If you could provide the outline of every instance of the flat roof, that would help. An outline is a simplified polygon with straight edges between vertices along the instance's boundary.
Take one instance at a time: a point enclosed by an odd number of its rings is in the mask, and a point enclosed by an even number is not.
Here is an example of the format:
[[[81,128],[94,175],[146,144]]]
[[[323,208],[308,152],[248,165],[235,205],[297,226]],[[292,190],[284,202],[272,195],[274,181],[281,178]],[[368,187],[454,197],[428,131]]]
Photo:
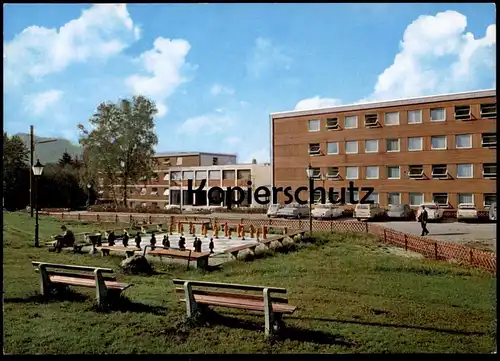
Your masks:
[[[158,152],[160,153],[156,153],[154,157],[173,157],[194,156],[205,155],[216,156],[222,156],[237,157],[237,155],[235,154],[221,153],[199,152]]]
[[[339,112],[354,111],[387,107],[401,106],[419,104],[438,102],[469,99],[496,96],[496,89],[488,89],[486,90],[481,90],[447,94],[424,96],[420,97],[406,98],[392,100],[371,102],[342,105],[331,107],[306,110],[296,110],[271,113],[273,119],[293,117],[299,116],[318,115],[329,113]]]

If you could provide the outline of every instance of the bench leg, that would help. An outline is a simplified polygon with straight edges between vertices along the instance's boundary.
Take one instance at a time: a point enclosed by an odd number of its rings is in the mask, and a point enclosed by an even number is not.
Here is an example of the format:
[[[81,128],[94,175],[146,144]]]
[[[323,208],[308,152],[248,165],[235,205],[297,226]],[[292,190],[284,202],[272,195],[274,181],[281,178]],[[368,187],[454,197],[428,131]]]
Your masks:
[[[273,332],[274,316],[274,314],[272,310],[272,305],[270,296],[270,292],[268,288],[265,288],[263,291],[264,302],[265,322],[265,334],[266,336],[270,336]]]
[[[186,305],[187,317],[190,318],[194,316],[195,312],[198,308],[193,294],[192,289],[191,283],[188,281],[184,283],[184,289],[185,293]]]
[[[40,283],[40,292],[42,296],[47,296],[50,294],[51,284],[49,277],[46,270],[46,266],[45,264],[41,264],[39,265]]]
[[[96,299],[97,305],[99,309],[105,309],[107,305],[106,306],[107,296],[107,289],[105,285],[104,279],[100,270],[96,269],[94,272],[96,284]]]

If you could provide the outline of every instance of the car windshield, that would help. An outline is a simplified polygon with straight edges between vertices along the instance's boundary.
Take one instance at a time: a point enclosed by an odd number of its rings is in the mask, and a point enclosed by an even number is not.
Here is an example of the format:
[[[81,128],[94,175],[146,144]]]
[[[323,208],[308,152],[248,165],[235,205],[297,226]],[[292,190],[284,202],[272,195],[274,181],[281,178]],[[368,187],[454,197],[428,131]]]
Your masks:
[[[359,209],[364,209],[362,210],[370,209],[370,207],[368,204],[364,205],[366,204],[358,204],[357,207]]]
[[[286,204],[285,208],[298,208],[299,204],[298,206],[298,203],[291,203],[287,205]]]
[[[318,209],[330,209],[332,206],[328,204],[320,204],[315,207]]]
[[[433,210],[437,209],[436,205],[432,204],[426,204],[424,205],[426,209],[430,209]]]
[[[391,211],[393,212],[402,211],[404,210],[404,206],[402,205],[391,205],[390,210]]]

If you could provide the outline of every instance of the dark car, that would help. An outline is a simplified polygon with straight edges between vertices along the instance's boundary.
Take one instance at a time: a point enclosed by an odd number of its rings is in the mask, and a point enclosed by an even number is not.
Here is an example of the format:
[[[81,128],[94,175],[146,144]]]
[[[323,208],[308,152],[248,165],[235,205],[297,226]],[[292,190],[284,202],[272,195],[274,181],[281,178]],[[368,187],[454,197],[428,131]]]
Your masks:
[[[411,220],[413,213],[413,212],[408,204],[398,204],[394,205],[390,205],[388,210],[387,212],[387,216],[389,219],[410,220]]]

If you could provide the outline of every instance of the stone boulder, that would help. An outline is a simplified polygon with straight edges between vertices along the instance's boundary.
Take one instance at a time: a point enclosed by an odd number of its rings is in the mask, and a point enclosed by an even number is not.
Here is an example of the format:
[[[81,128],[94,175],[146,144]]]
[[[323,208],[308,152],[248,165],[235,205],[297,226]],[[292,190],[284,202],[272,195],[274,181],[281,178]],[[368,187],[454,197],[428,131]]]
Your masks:
[[[263,257],[270,253],[270,252],[267,246],[263,244],[258,244],[260,245],[257,245],[254,252],[256,258]]]
[[[125,260],[121,262],[120,267],[123,273],[130,274],[145,274],[150,275],[154,273],[154,271],[151,265],[148,261],[144,256],[134,255],[136,256],[126,258]]]
[[[297,247],[296,246],[295,242],[296,243],[293,239],[289,237],[285,237],[282,242],[283,248],[287,250],[293,250]]]
[[[275,252],[280,252],[282,250],[283,246],[280,241],[275,240],[277,241],[272,241],[269,245],[269,249]]]
[[[252,261],[255,257],[254,252],[249,249],[245,249],[238,252],[237,259],[237,260],[242,261]]]

